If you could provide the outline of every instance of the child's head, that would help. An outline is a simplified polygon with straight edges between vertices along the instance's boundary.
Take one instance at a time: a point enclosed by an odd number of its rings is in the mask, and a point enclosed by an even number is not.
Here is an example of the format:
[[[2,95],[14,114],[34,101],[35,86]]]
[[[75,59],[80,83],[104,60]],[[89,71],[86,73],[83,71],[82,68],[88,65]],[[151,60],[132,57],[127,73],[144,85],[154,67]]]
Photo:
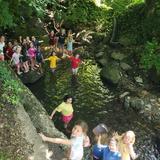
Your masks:
[[[4,42],[5,40],[5,38],[2,34],[0,37],[0,42]]]
[[[72,104],[73,98],[71,95],[65,95],[63,99],[63,100],[65,103],[69,103]]]
[[[52,51],[51,54],[51,56],[55,56],[56,54],[56,52]]]
[[[35,36],[33,36],[31,37],[32,41],[35,41],[36,40]]]
[[[54,31],[53,30],[49,33],[52,35],[54,35]]]
[[[21,46],[17,46],[16,49],[16,53],[18,53],[18,55],[21,51]]]
[[[30,41],[30,37],[28,35],[26,38],[27,41]]]
[[[88,130],[88,126],[87,123],[81,120],[80,120],[76,122],[72,130],[72,136],[78,137],[83,135],[81,134],[85,134],[86,135]]]
[[[26,39],[24,37],[23,42],[23,43],[27,43]]]
[[[72,30],[70,28],[68,31],[68,36],[72,35]]]
[[[64,28],[62,28],[61,31],[62,34],[65,34],[66,32]]]
[[[31,48],[34,47],[33,43],[31,41],[30,46]]]
[[[8,47],[12,47],[12,42],[8,42]]]
[[[76,54],[75,57],[76,58],[78,59],[80,56],[79,54]]]
[[[117,142],[118,141],[114,138],[110,138],[109,141],[109,146],[108,144],[110,151],[114,152],[118,151]]]
[[[123,136],[123,143],[128,144],[134,144],[135,140],[135,133],[132,131],[128,131],[124,133]]]

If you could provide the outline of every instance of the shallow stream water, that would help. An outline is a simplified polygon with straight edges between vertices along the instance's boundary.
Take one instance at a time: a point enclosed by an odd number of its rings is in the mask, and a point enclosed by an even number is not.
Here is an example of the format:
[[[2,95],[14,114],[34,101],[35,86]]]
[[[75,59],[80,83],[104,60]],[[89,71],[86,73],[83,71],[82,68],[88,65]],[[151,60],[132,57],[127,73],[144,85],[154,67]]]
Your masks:
[[[74,117],[73,121],[78,119],[82,119],[86,121],[89,125],[90,133],[95,126],[100,123],[104,123],[110,128],[115,131],[122,133],[128,130],[132,130],[135,132],[136,136],[135,151],[140,155],[139,158],[141,160],[160,160],[160,155],[157,148],[156,141],[154,137],[159,136],[154,134],[154,126],[148,122],[147,124],[142,118],[133,111],[128,111],[124,110],[123,105],[119,100],[117,100],[118,93],[112,91],[107,88],[102,82],[99,75],[100,69],[93,60],[85,60],[85,64],[80,67],[78,76],[76,78],[71,75],[70,65],[67,60],[62,60],[59,64],[55,75],[53,76],[50,72],[48,63],[44,65],[45,71],[44,76],[39,81],[34,84],[28,86],[33,93],[39,100],[43,105],[48,113],[51,114],[52,110],[58,105],[62,102],[64,95],[68,94],[72,94],[74,98],[74,104],[73,102],[74,112]],[[57,114],[53,119],[58,129],[61,122]]]

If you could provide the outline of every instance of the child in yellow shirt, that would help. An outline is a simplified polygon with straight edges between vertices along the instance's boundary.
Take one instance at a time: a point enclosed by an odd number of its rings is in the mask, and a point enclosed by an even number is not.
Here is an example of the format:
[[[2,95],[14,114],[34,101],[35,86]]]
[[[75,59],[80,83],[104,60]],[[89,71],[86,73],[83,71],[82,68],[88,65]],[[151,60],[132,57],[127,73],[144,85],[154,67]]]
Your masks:
[[[52,119],[56,111],[61,112],[62,116],[62,120],[64,124],[64,127],[67,128],[68,124],[71,120],[73,117],[73,113],[72,100],[72,96],[68,95],[67,94],[64,98],[64,100],[59,106],[54,109],[50,117],[50,119]]]
[[[43,60],[45,61],[49,60],[50,62],[50,68],[53,74],[55,72],[57,65],[57,61],[61,59],[57,57],[55,52],[53,51],[52,50],[51,56],[50,56],[47,58]]]

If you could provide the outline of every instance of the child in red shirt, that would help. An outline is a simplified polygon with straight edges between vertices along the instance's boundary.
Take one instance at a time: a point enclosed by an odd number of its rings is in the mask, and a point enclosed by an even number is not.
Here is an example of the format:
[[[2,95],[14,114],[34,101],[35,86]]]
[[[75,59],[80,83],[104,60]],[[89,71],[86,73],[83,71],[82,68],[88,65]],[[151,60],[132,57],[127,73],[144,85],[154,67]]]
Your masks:
[[[69,58],[71,62],[72,73],[73,75],[77,75],[78,70],[79,66],[82,62],[80,58],[79,59],[80,55],[78,54],[74,55],[76,56],[69,56]]]

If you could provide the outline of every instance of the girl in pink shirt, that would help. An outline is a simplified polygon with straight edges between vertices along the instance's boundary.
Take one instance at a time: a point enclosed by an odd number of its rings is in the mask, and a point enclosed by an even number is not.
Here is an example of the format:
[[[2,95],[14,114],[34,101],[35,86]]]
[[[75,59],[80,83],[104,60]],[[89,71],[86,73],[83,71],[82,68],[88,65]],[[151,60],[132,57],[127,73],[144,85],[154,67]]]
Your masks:
[[[36,69],[34,67],[36,63],[35,60],[36,55],[36,51],[37,51],[33,44],[34,43],[30,43],[30,48],[28,50],[28,55],[30,59],[31,63],[31,70],[32,70]]]

